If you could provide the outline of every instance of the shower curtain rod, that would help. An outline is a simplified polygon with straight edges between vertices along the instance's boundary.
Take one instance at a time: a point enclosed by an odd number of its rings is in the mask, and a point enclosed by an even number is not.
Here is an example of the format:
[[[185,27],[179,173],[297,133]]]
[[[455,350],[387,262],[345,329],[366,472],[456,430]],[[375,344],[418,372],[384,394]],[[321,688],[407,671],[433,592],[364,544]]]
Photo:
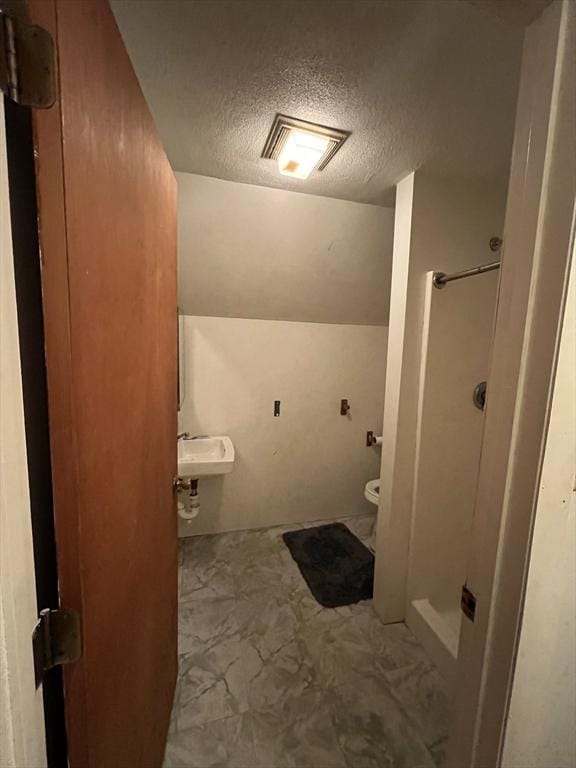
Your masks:
[[[449,282],[495,270],[500,267],[500,261],[495,261],[478,267],[458,272],[447,274],[440,272],[435,272],[433,275],[433,284],[436,288],[441,289]]]

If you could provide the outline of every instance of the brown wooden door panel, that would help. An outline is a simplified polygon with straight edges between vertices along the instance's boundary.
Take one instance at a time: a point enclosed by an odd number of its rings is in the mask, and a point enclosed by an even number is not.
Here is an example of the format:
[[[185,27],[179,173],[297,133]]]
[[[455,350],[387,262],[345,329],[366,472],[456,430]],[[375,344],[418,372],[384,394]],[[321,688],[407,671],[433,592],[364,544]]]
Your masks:
[[[52,32],[58,48],[60,99],[53,109],[35,112],[38,190],[55,509],[62,604],[82,611],[84,646],[82,660],[65,671],[68,742],[72,768],[155,768],[161,765],[176,675],[177,599],[177,526],[171,482],[176,470],[176,188],[174,179],[111,12],[106,0],[29,0],[30,16]]]

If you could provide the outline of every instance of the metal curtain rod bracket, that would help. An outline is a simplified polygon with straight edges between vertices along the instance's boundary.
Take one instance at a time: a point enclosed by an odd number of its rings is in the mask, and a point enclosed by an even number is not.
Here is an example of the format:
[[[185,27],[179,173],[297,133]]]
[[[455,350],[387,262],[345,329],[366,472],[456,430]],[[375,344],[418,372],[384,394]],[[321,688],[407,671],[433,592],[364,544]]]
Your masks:
[[[500,261],[496,261],[481,266],[458,272],[447,274],[440,272],[434,272],[433,277],[433,284],[436,288],[441,289],[449,282],[480,274],[498,269],[500,266]]]

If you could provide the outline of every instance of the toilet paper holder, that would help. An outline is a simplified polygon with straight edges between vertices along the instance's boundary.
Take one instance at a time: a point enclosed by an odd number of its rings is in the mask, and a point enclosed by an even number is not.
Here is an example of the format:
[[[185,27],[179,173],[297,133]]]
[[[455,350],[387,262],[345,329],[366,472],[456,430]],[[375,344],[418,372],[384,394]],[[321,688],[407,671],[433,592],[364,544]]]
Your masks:
[[[382,445],[382,437],[375,436],[373,431],[367,431],[366,436],[366,446],[371,447],[375,445]]]

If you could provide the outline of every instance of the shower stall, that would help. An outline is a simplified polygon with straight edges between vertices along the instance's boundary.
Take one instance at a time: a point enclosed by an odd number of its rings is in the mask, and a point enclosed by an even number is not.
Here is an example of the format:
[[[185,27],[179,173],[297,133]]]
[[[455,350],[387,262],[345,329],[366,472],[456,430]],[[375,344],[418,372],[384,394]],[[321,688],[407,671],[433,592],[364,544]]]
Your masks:
[[[483,431],[485,397],[489,397],[488,374],[498,282],[499,261],[449,275],[437,272],[427,272],[419,383],[413,505],[412,509],[406,621],[448,680],[454,679],[461,617],[460,605],[465,576]],[[490,246],[496,249],[500,243],[493,241]]]

